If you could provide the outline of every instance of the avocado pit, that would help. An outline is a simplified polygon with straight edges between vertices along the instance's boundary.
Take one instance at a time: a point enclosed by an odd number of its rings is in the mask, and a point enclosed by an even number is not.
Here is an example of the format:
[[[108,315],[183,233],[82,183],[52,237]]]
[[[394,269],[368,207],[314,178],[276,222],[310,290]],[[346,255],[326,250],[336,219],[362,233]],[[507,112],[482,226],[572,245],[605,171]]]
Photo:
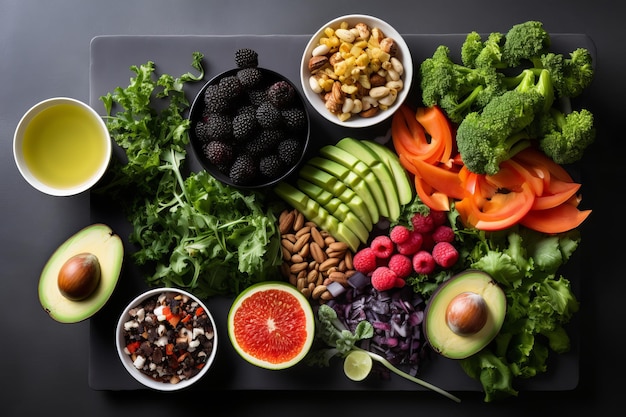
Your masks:
[[[467,335],[474,334],[481,330],[487,322],[488,314],[488,309],[485,300],[481,295],[470,291],[457,294],[449,303],[446,310],[446,318],[448,327],[456,334],[461,335]]]
[[[64,297],[70,300],[75,301],[83,300],[93,293],[100,281],[101,271],[99,260],[93,253],[80,253],[69,258],[62,266],[59,271],[57,283],[59,290]]]

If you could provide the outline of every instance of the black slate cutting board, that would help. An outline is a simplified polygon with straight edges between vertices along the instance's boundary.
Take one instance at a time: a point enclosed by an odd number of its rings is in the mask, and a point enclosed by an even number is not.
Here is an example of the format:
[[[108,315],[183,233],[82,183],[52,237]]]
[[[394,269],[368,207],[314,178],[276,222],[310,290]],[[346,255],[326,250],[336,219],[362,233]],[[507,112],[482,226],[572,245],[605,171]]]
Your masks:
[[[309,39],[308,35],[240,35],[234,36],[98,36],[91,41],[90,80],[90,105],[104,116],[105,110],[99,98],[119,86],[126,87],[134,74],[128,68],[150,61],[155,62],[157,74],[168,73],[176,77],[191,70],[192,52],[199,51],[205,55],[205,81],[189,84],[188,97],[190,103],[204,83],[214,76],[234,66],[234,51],[243,47],[255,49],[259,54],[259,65],[285,75],[299,87],[299,69],[302,53]],[[285,371],[270,371],[255,367],[243,361],[231,347],[226,328],[226,317],[232,299],[225,297],[207,299],[207,306],[212,310],[217,323],[218,339],[218,351],[214,367],[193,389],[236,390],[355,390],[423,391],[421,387],[395,376],[388,381],[370,377],[365,381],[356,384],[345,377],[339,359],[329,368],[311,368],[302,364]],[[127,374],[120,362],[115,349],[115,325],[124,306],[146,287],[141,275],[126,256],[123,273],[115,291],[106,306],[89,320],[89,387],[98,390],[133,390],[144,388]],[[572,352],[554,357],[548,363],[548,372],[528,381],[516,381],[516,389],[549,391],[572,390],[578,385],[579,374],[578,347],[580,331],[575,317],[569,328],[572,339]],[[481,391],[481,385],[467,376],[456,362],[435,356],[421,368],[420,377],[446,390],[453,391]],[[374,128],[351,130],[334,125],[311,111],[312,150],[346,136],[369,139],[387,134],[389,122]],[[453,54],[457,54],[466,35],[462,34],[417,35],[403,35],[410,48],[416,71],[420,62],[429,57],[439,44],[449,45]],[[127,238],[130,232],[130,226],[111,203],[92,195],[91,202],[92,222],[106,222],[124,239],[127,255],[132,249]],[[552,34],[552,50],[567,53],[578,47],[588,48],[595,55],[595,48],[591,39],[583,34]],[[582,255],[578,252],[563,271],[577,293],[580,283],[580,268],[575,267]],[[407,102],[420,102],[415,82]],[[199,165],[190,149],[188,159],[192,170],[199,170]]]

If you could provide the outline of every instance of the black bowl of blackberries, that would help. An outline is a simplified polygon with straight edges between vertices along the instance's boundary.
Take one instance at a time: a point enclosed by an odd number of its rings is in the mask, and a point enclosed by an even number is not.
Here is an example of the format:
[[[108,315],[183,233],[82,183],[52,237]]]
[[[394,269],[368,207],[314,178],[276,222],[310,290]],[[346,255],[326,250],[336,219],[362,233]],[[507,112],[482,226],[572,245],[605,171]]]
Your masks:
[[[306,151],[309,139],[310,122],[303,99],[293,83],[279,73],[258,66],[258,53],[246,47],[235,51],[235,67],[216,76],[206,83],[193,101],[190,111],[190,139],[195,153],[204,169],[221,182],[239,188],[261,188],[273,185],[286,178],[298,168]]]

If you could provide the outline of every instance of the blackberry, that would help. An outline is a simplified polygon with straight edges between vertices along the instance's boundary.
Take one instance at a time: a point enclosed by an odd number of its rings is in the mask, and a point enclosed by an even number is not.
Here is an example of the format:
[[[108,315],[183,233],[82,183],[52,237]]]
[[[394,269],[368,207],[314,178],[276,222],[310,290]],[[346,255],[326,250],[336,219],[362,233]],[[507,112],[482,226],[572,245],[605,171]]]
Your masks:
[[[244,90],[243,85],[237,76],[233,75],[231,76],[227,76],[219,80],[219,87],[222,91],[222,94],[230,100],[234,100],[234,99],[239,97]]]
[[[256,87],[261,81],[263,77],[261,72],[258,68],[254,67],[249,67],[247,68],[243,68],[237,71],[236,75],[239,80],[243,86],[243,87],[247,89]]]
[[[265,101],[258,106],[256,114],[258,123],[265,129],[270,129],[275,128],[279,126],[282,120],[282,116],[280,110],[273,105],[269,102]]]
[[[295,107],[282,110],[281,113],[283,120],[284,125],[289,129],[293,131],[300,131],[306,127],[306,115],[303,109],[298,107]]]
[[[261,174],[270,179],[276,179],[284,172],[285,168],[277,154],[275,153],[262,157],[259,162],[259,170]]]
[[[253,109],[241,112],[234,117],[232,123],[232,130],[234,139],[238,142],[242,142],[248,140],[252,135],[258,127],[256,116],[256,111]]]
[[[258,66],[258,53],[252,49],[246,48],[240,48],[235,53],[235,62],[237,66],[241,68],[256,67]]]
[[[246,151],[251,155],[257,157],[266,155],[275,149],[283,138],[283,131],[271,129],[267,129],[262,131],[255,137],[246,144]]]
[[[233,130],[233,125],[231,117],[225,114],[217,113],[212,113],[207,116],[206,127],[206,132],[208,140],[215,140],[228,141],[232,138]]]
[[[245,114],[250,114],[256,117],[256,108],[258,107],[252,104],[246,104],[244,103],[234,111],[235,116]]]
[[[221,113],[225,112],[229,109],[230,101],[228,97],[224,95],[224,91],[220,88],[218,84],[209,85],[205,91],[204,100],[207,112],[212,113]]]
[[[265,89],[257,88],[252,88],[254,89],[249,89],[247,92],[250,103],[255,106],[258,106],[265,102],[266,102],[267,98],[266,90]]]
[[[207,124],[203,121],[199,121],[195,124],[194,131],[194,132],[196,136],[199,140],[204,142],[209,140],[208,139],[208,133]]]
[[[253,157],[247,154],[240,154],[235,159],[230,169],[229,174],[230,179],[237,185],[246,185],[251,183],[254,179],[258,171],[257,166]]]
[[[210,142],[209,142],[203,146],[203,152],[206,158],[213,164],[223,169],[222,167],[226,167],[230,165],[233,159],[234,155],[232,147],[228,144],[221,141],[215,140]]]
[[[288,82],[284,80],[279,81],[275,82],[268,88],[267,93],[267,97],[270,103],[274,105],[277,108],[281,109],[286,107],[290,104],[293,99],[295,95],[295,90],[293,86]]]
[[[287,166],[291,166],[297,163],[302,153],[303,148],[303,144],[299,140],[292,138],[288,138],[281,141],[277,146],[278,150],[278,155],[281,161]]]

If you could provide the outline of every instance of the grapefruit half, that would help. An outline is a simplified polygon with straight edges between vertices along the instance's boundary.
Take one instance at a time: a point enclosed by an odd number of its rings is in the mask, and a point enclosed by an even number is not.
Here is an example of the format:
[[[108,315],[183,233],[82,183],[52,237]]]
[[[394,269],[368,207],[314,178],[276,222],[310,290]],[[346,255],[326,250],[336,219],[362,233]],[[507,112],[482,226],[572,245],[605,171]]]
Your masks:
[[[306,356],[313,342],[315,323],[313,311],[308,299],[293,286],[285,282],[275,281],[267,281],[252,285],[241,292],[234,300],[228,315],[228,332],[232,345],[241,357],[250,363],[259,367],[276,370],[290,367],[298,363]]]

